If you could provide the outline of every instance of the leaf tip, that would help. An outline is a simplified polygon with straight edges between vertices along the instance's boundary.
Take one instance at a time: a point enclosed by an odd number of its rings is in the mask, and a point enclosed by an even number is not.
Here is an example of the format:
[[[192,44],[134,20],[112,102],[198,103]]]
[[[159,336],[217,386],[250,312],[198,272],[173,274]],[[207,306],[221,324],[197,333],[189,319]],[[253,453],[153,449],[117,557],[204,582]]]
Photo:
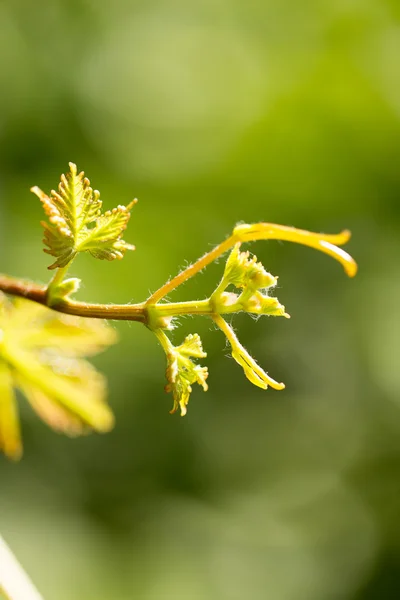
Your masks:
[[[134,198],[126,207],[127,210],[129,211],[138,203],[138,199],[136,198]]]
[[[77,174],[77,165],[74,163],[72,162],[67,163],[69,164],[70,172],[72,176],[76,176]]]
[[[34,194],[42,201],[47,198],[48,198],[47,194],[41,190],[38,186],[34,186],[30,188],[30,191]]]

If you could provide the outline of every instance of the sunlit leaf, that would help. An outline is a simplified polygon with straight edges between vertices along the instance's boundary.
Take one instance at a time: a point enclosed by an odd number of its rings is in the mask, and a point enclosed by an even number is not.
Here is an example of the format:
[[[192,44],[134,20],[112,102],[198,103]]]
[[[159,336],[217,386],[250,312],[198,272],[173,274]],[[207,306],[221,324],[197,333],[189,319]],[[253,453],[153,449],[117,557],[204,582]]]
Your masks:
[[[55,312],[39,304],[21,299],[15,299],[14,304],[14,310],[10,311],[8,317],[8,326],[20,340],[20,345],[26,348],[33,348],[37,350],[44,347],[50,347],[55,349],[63,355],[76,357],[81,356],[92,356],[102,351],[117,341],[116,331],[101,320],[78,317]]]
[[[253,289],[259,289],[266,288],[276,285],[277,278],[268,273],[260,262],[257,262],[257,256],[250,257],[250,251],[240,252],[240,243],[236,244],[228,258],[225,269],[223,279],[226,287],[231,284],[238,288],[250,287]]]
[[[226,263],[222,280],[212,296],[215,312],[230,313],[242,311],[258,315],[283,316],[288,318],[289,316],[285,311],[285,307],[275,298],[268,296],[269,291],[276,285],[278,279],[267,272],[261,262],[257,262],[257,256],[251,256],[249,252],[240,252],[240,243],[237,243],[231,252]],[[242,290],[240,294],[224,291],[231,285]]]
[[[18,413],[13,387],[13,380],[7,365],[0,360],[0,450],[11,459],[18,460],[22,454],[22,447],[20,433],[20,429]]]
[[[89,179],[85,178],[83,172],[78,173],[75,164],[69,163],[70,171],[67,175],[63,175],[57,191],[52,190],[49,196],[36,186],[30,189],[40,198],[49,222],[43,222],[45,251],[57,259],[49,268],[51,269],[65,267],[75,256],[79,252],[87,251],[96,258],[109,260],[122,259],[127,249],[131,250],[135,247],[123,241],[122,236],[130,217],[130,212],[136,201],[132,201],[128,206],[119,206],[105,213],[101,213],[102,205],[99,191],[91,189]]]
[[[133,250],[134,246],[128,244],[120,238],[125,229],[130,218],[130,211],[136,202],[132,202],[127,207],[123,206],[119,206],[111,211],[108,211],[97,219],[95,227],[89,230],[85,240],[80,243],[80,251],[88,251],[96,258],[109,260],[122,259],[127,248]]]
[[[242,302],[243,308],[246,312],[259,315],[280,316],[290,318],[290,315],[285,311],[285,307],[274,297],[270,297],[260,291],[255,291],[246,302]]]
[[[112,412],[106,402],[106,382],[104,377],[82,357],[98,353],[116,341],[115,331],[101,321],[62,315],[35,303],[20,298],[12,304],[3,298],[1,306],[0,323],[1,344],[0,349],[0,448],[9,456],[18,458],[21,452],[18,420],[13,392],[14,387],[19,388],[26,397],[34,410],[53,429],[73,436],[85,433],[93,429],[100,432],[108,431],[113,425],[114,420]]]
[[[206,381],[208,374],[207,367],[202,367],[191,360],[191,358],[201,358],[207,356],[202,347],[201,340],[198,334],[189,334],[181,345],[176,347],[171,344],[167,338],[167,363],[166,377],[168,382],[165,388],[167,392],[172,392],[174,401],[173,407],[170,413],[175,413],[179,408],[183,417],[187,411],[187,407],[192,389],[192,384],[197,383],[202,387],[205,392],[208,388]]]
[[[68,435],[72,437],[76,435],[82,434],[89,429],[80,418],[71,411],[66,408],[55,399],[48,396],[37,387],[31,385],[21,377],[18,377],[16,381],[19,388],[25,395],[33,409],[42,420],[54,430]]]
[[[207,356],[202,347],[201,337],[197,334],[189,334],[181,345],[176,348],[179,353],[184,356],[188,357],[199,358],[203,358]]]

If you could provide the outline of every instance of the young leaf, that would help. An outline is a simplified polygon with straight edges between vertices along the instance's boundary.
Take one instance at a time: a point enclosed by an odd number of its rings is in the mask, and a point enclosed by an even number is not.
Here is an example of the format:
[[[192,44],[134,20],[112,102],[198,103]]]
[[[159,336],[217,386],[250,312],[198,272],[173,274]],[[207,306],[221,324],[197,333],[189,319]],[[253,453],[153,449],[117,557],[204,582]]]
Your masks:
[[[5,455],[14,460],[18,460],[22,453],[22,449],[18,413],[13,387],[13,382],[11,374],[5,363],[0,360],[0,451],[3,451]]]
[[[250,259],[250,251],[242,252],[239,251],[240,243],[237,243],[233,249],[227,261],[223,277],[225,288],[231,284],[238,288],[249,288],[254,289],[268,288],[276,285],[277,279],[265,270],[261,262],[257,262],[257,257],[253,255]]]
[[[122,236],[130,217],[130,212],[137,200],[132,201],[127,207],[121,205],[105,213],[101,213],[102,205],[99,191],[91,189],[89,179],[85,178],[83,172],[78,173],[75,163],[69,163],[70,171],[67,175],[63,175],[57,191],[52,190],[49,196],[36,186],[30,189],[40,198],[49,222],[42,222],[44,229],[44,242],[47,247],[44,251],[57,259],[48,269],[52,269],[65,267],[75,256],[79,252],[87,251],[96,258],[108,260],[122,259],[127,249],[132,251],[135,247],[123,241]]]
[[[120,239],[123,231],[126,229],[130,216],[130,212],[136,201],[132,201],[127,207],[123,206],[119,206],[98,217],[95,227],[89,230],[85,238],[80,245],[80,251],[88,251],[96,258],[110,260],[119,259],[123,258],[124,254],[127,249],[134,250],[134,246],[127,244],[124,240]]]
[[[242,302],[243,310],[246,312],[259,315],[282,316],[286,318],[290,318],[290,315],[285,311],[285,307],[274,297],[270,297],[258,290],[247,299],[246,302]],[[241,297],[239,297],[239,301],[241,301]]]
[[[19,428],[13,394],[13,387],[19,388],[40,417],[53,428],[69,435],[78,435],[93,429],[100,432],[107,431],[113,426],[113,415],[105,400],[106,384],[104,377],[82,357],[95,354],[116,341],[116,334],[104,322],[58,314],[38,304],[19,298],[13,305],[3,299],[0,315],[0,332],[2,341],[0,345],[0,448],[9,456],[18,458],[21,452],[19,440]]]
[[[14,338],[18,338],[21,346],[28,350],[39,351],[47,348],[51,348],[67,357],[77,357],[92,356],[98,354],[117,341],[117,335],[115,330],[100,320],[72,316],[56,312],[36,303],[17,298],[13,304],[14,308],[11,312],[9,326],[13,331]]]
[[[206,381],[208,375],[207,367],[202,367],[191,360],[193,358],[201,358],[207,356],[203,350],[200,338],[198,334],[192,334],[188,335],[180,346],[174,347],[162,330],[158,330],[157,335],[166,353],[167,359],[167,364],[166,377],[168,382],[164,389],[168,392],[172,392],[174,401],[171,413],[176,412],[179,408],[183,417],[187,412],[187,407],[192,389],[192,384],[197,383],[202,386],[205,392],[208,388]]]
[[[203,358],[207,356],[207,353],[203,350],[200,336],[197,334],[189,334],[185,339],[183,343],[175,349],[183,356],[190,358]]]
[[[285,312],[285,308],[276,298],[268,296],[268,291],[276,285],[278,279],[267,272],[261,262],[257,262],[257,256],[250,257],[250,252],[239,252],[240,243],[236,243],[226,263],[222,279],[211,298],[216,313],[225,313],[242,311],[258,315],[283,316],[289,319],[289,315]],[[240,294],[223,291],[231,285],[242,290]]]

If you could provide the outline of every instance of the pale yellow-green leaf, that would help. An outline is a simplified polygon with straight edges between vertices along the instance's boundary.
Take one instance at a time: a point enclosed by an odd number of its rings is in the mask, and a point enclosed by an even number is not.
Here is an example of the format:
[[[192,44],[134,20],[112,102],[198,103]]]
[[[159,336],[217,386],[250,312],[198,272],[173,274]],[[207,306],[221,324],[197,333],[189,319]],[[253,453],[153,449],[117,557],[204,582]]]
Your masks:
[[[268,273],[260,262],[257,262],[257,256],[250,257],[250,252],[240,252],[240,243],[237,243],[231,252],[226,263],[222,280],[211,297],[215,314],[231,313],[243,311],[249,313],[260,315],[268,315],[290,317],[285,311],[285,307],[276,299],[268,296],[269,290],[277,284],[277,278]],[[242,290],[240,294],[225,291],[231,285]]]
[[[87,235],[80,245],[79,251],[88,251],[96,258],[110,260],[119,259],[123,258],[125,251],[129,249],[133,250],[134,246],[127,244],[121,237],[122,233],[125,229],[130,218],[130,211],[136,202],[131,202],[127,207],[123,206],[119,206],[111,211],[107,211],[104,215],[99,216],[94,227],[88,231]]]
[[[106,387],[104,378],[92,367],[82,359],[67,359],[56,354],[54,356],[42,354],[41,358],[44,362],[39,362],[32,354],[10,345],[7,354],[8,361],[16,370],[19,376],[19,381],[23,380],[25,384],[38,390],[52,399],[56,404],[60,404],[91,428],[101,432],[109,431],[115,423],[111,410],[105,401],[106,397]]]
[[[92,356],[102,351],[117,341],[117,334],[115,330],[99,319],[92,319],[67,315],[58,313],[36,303],[17,298],[14,303],[15,308],[8,316],[8,327],[19,340],[21,346],[38,350],[44,347],[50,347],[66,356]]]
[[[102,203],[100,199],[100,193],[90,187],[90,181],[85,177],[83,172],[78,173],[75,163],[69,163],[70,170],[67,175],[62,175],[58,191],[52,190],[49,196],[36,186],[30,190],[40,198],[49,221],[42,223],[44,230],[44,242],[47,247],[44,251],[57,259],[49,268],[51,269],[65,267],[75,256],[79,252],[89,251],[95,258],[110,260],[122,258],[127,250],[135,248],[123,241],[122,236],[130,217],[130,211],[136,201],[131,202],[127,207],[121,206],[102,214]]]
[[[8,455],[18,457],[19,428],[12,388],[17,387],[22,391],[37,414],[54,429],[70,435],[79,435],[93,429],[100,432],[107,431],[113,427],[114,417],[106,401],[106,382],[104,377],[82,357],[98,353],[117,340],[115,333],[108,325],[100,321],[59,314],[45,307],[23,299],[17,299],[13,304],[0,297],[0,355],[2,398],[0,405],[0,446]]]
[[[184,356],[196,358],[202,358],[207,356],[202,347],[201,337],[197,334],[189,334],[181,345],[177,347],[177,351]]]
[[[277,283],[277,278],[268,273],[260,262],[257,262],[257,256],[250,257],[250,252],[240,252],[240,242],[233,248],[226,264],[223,279],[226,287],[231,284],[239,288],[250,287],[254,290],[273,286]]]
[[[55,399],[48,396],[39,388],[32,385],[22,377],[16,377],[16,383],[28,400],[32,408],[43,421],[49,426],[56,431],[63,433],[72,437],[78,435],[85,433],[90,428],[75,414],[66,408]]]
[[[0,357],[0,450],[7,456],[12,459],[17,460],[22,456],[22,447],[18,411],[15,399],[12,376],[7,366]]]
[[[208,374],[207,367],[202,367],[191,360],[191,358],[201,358],[207,356],[202,347],[201,340],[198,334],[190,334],[180,346],[175,347],[169,344],[167,354],[167,364],[166,377],[168,382],[165,388],[167,392],[172,392],[174,401],[173,407],[170,413],[173,413],[180,408],[182,417],[187,413],[187,407],[192,389],[192,384],[197,383],[202,387],[205,392],[208,388],[206,381]]]
[[[256,290],[243,304],[243,308],[246,312],[259,315],[282,316],[286,318],[290,318],[290,315],[285,311],[285,307],[274,297],[270,297]]]

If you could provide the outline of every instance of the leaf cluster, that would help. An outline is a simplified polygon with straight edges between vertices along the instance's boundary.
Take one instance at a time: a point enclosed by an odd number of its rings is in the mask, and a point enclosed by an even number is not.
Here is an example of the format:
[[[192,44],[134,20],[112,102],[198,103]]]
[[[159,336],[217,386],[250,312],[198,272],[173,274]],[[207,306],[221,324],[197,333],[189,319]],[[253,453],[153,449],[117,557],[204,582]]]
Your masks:
[[[268,375],[241,344],[232,326],[224,317],[241,311],[251,315],[289,317],[283,305],[271,293],[277,285],[277,278],[269,273],[254,255],[240,250],[243,242],[265,239],[282,239],[315,248],[337,259],[351,277],[356,274],[357,266],[353,259],[339,247],[348,241],[349,233],[345,231],[337,235],[325,235],[269,223],[243,224],[236,227],[230,237],[162,286],[143,303],[120,305],[89,304],[75,300],[71,297],[78,292],[80,280],[66,277],[68,269],[77,254],[88,251],[94,258],[110,261],[123,258],[127,250],[135,249],[122,238],[136,200],[125,206],[120,205],[109,211],[103,212],[100,192],[91,188],[89,180],[70,162],[68,174],[62,176],[57,191],[53,190],[48,195],[37,187],[31,188],[42,203],[47,220],[43,221],[45,252],[56,259],[48,268],[57,272],[46,287],[0,275],[0,289],[18,297],[12,302],[0,291],[0,449],[11,458],[19,459],[22,449],[16,392],[22,393],[36,413],[55,430],[74,436],[93,430],[100,432],[107,431],[113,426],[114,418],[106,399],[106,381],[85,358],[103,350],[116,341],[115,331],[102,320],[112,318],[139,321],[155,334],[166,355],[166,391],[173,394],[172,412],[179,410],[182,416],[186,414],[193,385],[197,383],[207,392],[208,369],[197,362],[207,357],[198,333],[188,335],[180,345],[174,345],[166,333],[174,327],[175,317],[189,314],[208,316],[227,338],[234,359],[242,368],[249,382],[263,389],[271,387],[281,391],[285,386]],[[177,303],[161,301],[171,292],[230,249],[221,280],[208,299]]]

